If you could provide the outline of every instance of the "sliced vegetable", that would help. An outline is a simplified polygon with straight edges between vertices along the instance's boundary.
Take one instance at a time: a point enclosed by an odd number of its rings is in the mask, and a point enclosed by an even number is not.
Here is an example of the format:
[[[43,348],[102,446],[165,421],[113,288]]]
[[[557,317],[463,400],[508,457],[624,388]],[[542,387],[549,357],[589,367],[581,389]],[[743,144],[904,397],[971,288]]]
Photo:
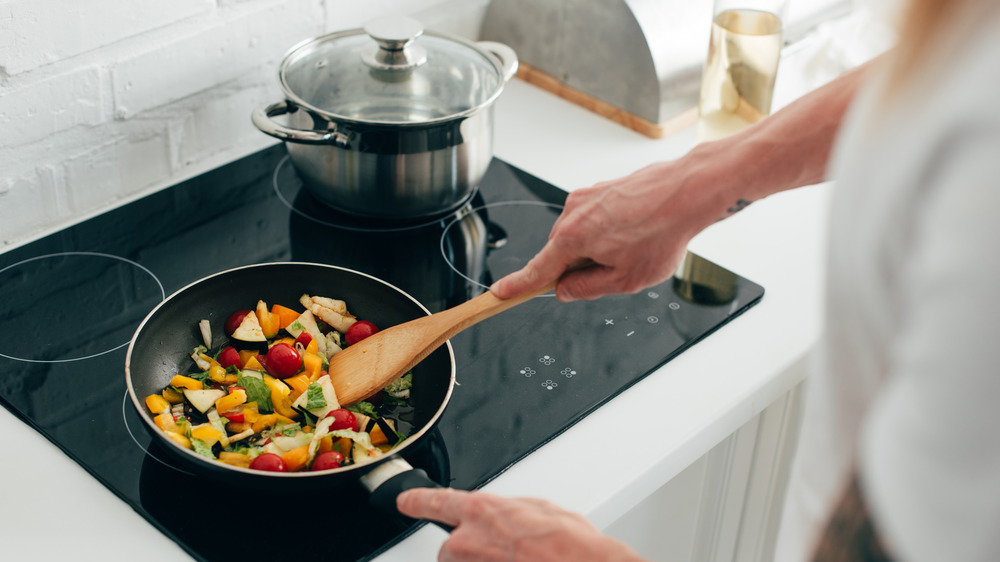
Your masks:
[[[215,401],[226,395],[225,391],[217,389],[198,389],[194,390],[185,388],[184,393],[185,397],[199,412],[204,413],[214,405]]]
[[[265,342],[266,338],[263,330],[256,315],[250,310],[244,317],[241,323],[232,334],[233,338],[241,341],[250,342]]]
[[[244,388],[239,388],[219,398],[215,402],[215,408],[220,413],[229,411],[243,404],[247,401],[247,394]]]
[[[265,302],[261,300],[258,301],[255,313],[264,335],[269,338],[277,334],[280,327],[280,317],[270,312]]]
[[[146,405],[153,414],[160,414],[170,409],[170,404],[161,394],[154,394],[146,397],[145,402]]]
[[[221,462],[234,466],[246,468],[250,468],[251,461],[250,456],[244,453],[240,453],[223,451],[219,454],[218,459]]]
[[[300,313],[294,310],[279,304],[274,304],[271,308],[271,313],[277,315],[279,319],[279,329],[285,329],[299,317]]]
[[[199,322],[199,329],[203,339],[203,342],[206,348],[212,348],[212,332],[210,323],[208,319],[204,319]]]
[[[245,317],[251,310],[242,309],[232,313],[224,324],[224,331],[226,335],[232,337],[234,333],[241,325]]]
[[[359,334],[377,332],[369,322],[359,323],[342,300],[302,295],[303,313],[275,303],[270,310],[262,299],[253,310],[239,310],[229,316],[222,329],[233,339],[211,350],[211,325],[206,321],[197,323],[203,341],[189,353],[194,363],[189,373],[176,375],[162,391],[144,398],[155,423],[170,440],[203,456],[229,465],[274,471],[328,470],[356,462],[367,462],[387,452],[405,437],[395,432],[392,422],[381,417],[372,403],[365,401],[342,409],[327,371],[329,356],[340,350],[342,333],[355,326],[350,342]],[[380,405],[383,395],[405,401],[413,379],[404,377],[370,399]]]

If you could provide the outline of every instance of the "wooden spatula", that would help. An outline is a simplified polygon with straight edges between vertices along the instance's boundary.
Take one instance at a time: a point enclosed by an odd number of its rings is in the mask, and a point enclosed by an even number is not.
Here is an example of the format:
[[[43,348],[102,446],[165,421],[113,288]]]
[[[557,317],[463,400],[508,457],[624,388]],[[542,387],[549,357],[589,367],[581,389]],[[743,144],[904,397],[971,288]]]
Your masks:
[[[382,330],[348,347],[330,359],[328,372],[341,404],[349,405],[368,397],[408,371],[453,336],[476,323],[554,289],[556,283],[552,283],[535,292],[504,300],[496,298],[489,291],[455,307]]]

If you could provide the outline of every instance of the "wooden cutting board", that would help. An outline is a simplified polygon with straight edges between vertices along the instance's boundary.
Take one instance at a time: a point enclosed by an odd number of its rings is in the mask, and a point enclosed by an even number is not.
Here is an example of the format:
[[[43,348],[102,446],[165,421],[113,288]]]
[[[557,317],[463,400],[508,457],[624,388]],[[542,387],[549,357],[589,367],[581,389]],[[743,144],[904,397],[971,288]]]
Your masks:
[[[529,83],[552,93],[586,109],[651,138],[658,139],[674,134],[695,124],[697,119],[697,107],[692,107],[662,123],[654,123],[644,119],[564,84],[555,77],[521,62],[516,76]]]

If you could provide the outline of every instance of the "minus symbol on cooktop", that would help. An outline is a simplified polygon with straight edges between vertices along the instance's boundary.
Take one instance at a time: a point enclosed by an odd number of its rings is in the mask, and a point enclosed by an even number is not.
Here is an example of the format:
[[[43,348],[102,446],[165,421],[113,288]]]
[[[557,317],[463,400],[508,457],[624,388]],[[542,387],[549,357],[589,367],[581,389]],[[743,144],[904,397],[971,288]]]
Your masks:
[[[626,334],[626,337],[629,337],[635,333],[634,329]]]

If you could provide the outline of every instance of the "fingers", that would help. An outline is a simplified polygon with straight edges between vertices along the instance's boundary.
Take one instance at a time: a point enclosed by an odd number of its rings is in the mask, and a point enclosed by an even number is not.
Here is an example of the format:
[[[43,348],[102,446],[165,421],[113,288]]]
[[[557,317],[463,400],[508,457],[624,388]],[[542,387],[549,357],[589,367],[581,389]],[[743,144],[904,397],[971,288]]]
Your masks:
[[[447,488],[414,488],[406,491],[397,496],[397,507],[401,513],[412,518],[437,521],[456,527],[461,519],[461,504],[468,492]]]
[[[569,266],[578,260],[579,256],[562,253],[557,250],[552,243],[547,245],[521,269],[504,277],[497,281],[490,287],[490,291],[499,299],[507,299],[540,289],[546,285],[560,278]]]

